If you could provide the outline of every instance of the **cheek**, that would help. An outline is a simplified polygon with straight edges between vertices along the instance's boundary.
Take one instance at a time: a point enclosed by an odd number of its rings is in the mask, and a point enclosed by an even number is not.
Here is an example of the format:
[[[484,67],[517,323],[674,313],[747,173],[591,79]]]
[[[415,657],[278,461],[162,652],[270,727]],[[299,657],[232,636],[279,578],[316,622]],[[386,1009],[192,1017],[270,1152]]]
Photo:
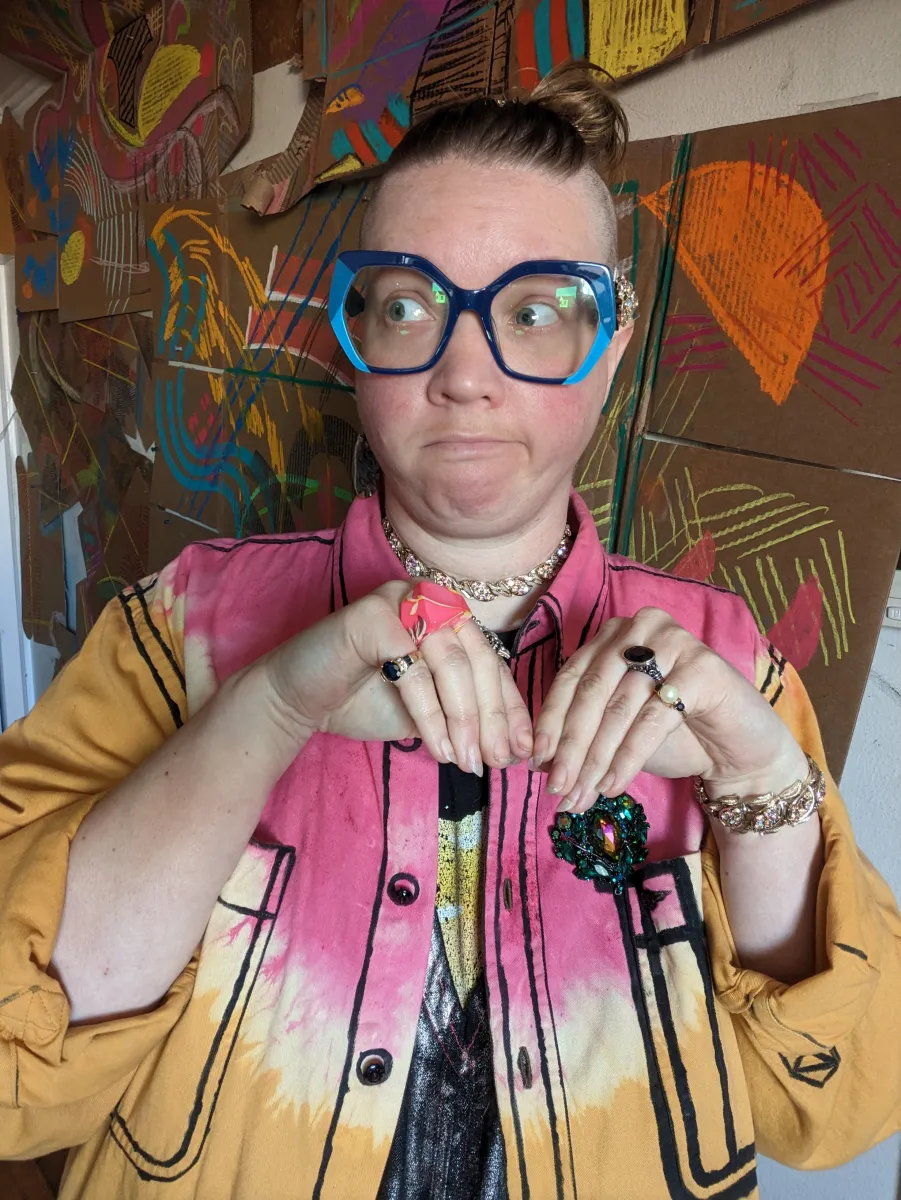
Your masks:
[[[391,440],[391,431],[410,427],[417,404],[421,401],[422,384],[416,385],[414,376],[404,377],[389,377],[382,375],[357,375],[355,393],[359,414],[370,441],[374,444]]]
[[[600,418],[603,400],[603,391],[593,379],[579,384],[548,389],[543,393],[535,410],[531,424],[536,442],[554,449],[574,450],[578,457],[597,425]]]

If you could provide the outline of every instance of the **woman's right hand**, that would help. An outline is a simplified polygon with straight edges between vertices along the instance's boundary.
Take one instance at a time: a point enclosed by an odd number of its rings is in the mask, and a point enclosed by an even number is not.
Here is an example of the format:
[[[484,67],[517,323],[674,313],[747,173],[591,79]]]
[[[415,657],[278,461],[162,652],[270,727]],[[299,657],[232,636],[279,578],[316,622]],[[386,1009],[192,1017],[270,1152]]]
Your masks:
[[[412,641],[399,618],[400,601],[409,591],[410,583],[397,581],[386,584],[292,638],[262,660],[281,718],[309,732],[326,732],[358,740],[393,740],[419,736],[437,761],[454,761],[463,769],[482,775],[482,763],[498,768],[532,753],[532,727],[530,717],[509,668],[494,652],[474,622],[468,621],[457,634],[446,628],[429,635],[421,645],[421,657],[396,684],[387,683],[380,674],[381,663],[413,651]]]

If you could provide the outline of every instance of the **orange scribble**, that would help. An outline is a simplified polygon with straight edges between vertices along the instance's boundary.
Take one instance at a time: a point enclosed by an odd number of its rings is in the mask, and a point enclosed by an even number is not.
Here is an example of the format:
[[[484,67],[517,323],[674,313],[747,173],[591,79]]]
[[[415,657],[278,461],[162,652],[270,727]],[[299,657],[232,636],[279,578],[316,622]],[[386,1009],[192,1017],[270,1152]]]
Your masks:
[[[820,317],[819,299],[830,249],[826,223],[818,205],[796,180],[763,165],[745,161],[708,163],[688,171],[676,251],[677,261],[728,336],[754,369],[764,392],[780,405],[788,398]],[[641,203],[665,224],[673,185],[667,184],[657,192],[641,198]],[[798,263],[790,272],[778,271],[793,253]]]

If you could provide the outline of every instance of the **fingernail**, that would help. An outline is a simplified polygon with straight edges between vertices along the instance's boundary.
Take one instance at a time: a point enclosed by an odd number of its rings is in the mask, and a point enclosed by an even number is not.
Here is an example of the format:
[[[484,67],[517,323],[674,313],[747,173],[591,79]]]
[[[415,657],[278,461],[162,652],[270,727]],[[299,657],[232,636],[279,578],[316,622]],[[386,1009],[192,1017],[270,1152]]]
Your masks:
[[[453,746],[449,739],[444,739],[441,744],[441,750],[444,756],[445,760],[456,765],[457,761]]]
[[[566,798],[569,811],[572,811],[579,803],[583,796],[583,791],[580,786],[576,786],[571,791]]]
[[[496,761],[503,766],[507,765],[512,761],[512,757],[508,738],[502,734],[497,740],[494,749],[494,756]]]
[[[473,747],[470,751],[468,757],[471,772],[481,778],[483,775],[483,763],[479,752],[477,748]]]
[[[516,744],[519,754],[522,759],[528,758],[533,748],[531,739],[527,733],[521,731],[516,740]]]
[[[535,740],[530,764],[533,769],[537,769],[544,762],[548,752],[550,744],[550,740],[547,734],[541,732]]]
[[[557,812],[560,813],[569,812],[571,807],[569,798],[565,798],[557,807]]]
[[[550,793],[557,794],[563,791],[565,780],[565,773],[561,772],[551,772],[546,789]]]
[[[609,790],[611,787],[615,780],[615,772],[610,771],[602,778],[598,786],[599,792],[606,796],[609,794]]]

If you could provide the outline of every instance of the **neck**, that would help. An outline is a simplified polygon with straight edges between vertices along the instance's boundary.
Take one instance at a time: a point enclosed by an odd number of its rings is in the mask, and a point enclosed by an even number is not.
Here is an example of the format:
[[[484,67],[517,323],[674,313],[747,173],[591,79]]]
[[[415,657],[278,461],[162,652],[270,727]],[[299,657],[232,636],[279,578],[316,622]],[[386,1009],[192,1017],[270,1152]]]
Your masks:
[[[569,493],[546,505],[525,524],[517,529],[494,531],[484,534],[459,535],[450,533],[439,526],[413,516],[397,496],[388,491],[385,500],[385,512],[398,537],[424,562],[454,577],[493,581],[527,573],[551,554],[561,538],[568,515]],[[478,619],[489,628],[496,630],[512,629],[520,625],[550,584],[543,584],[521,597],[500,597],[488,602],[469,600],[470,607]]]

